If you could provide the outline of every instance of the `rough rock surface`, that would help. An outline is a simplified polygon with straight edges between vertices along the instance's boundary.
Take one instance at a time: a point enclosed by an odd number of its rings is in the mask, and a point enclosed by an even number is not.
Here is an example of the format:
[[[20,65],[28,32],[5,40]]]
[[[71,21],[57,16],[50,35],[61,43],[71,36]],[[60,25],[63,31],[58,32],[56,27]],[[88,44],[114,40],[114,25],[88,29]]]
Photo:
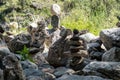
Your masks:
[[[67,51],[69,49],[69,45],[68,47],[69,43],[68,45],[69,39],[67,37],[69,34],[69,30],[66,30],[64,33],[64,35],[52,45],[49,49],[48,55],[47,59],[49,63],[53,66],[57,67],[58,66],[65,66],[67,62],[67,56],[64,55],[64,51]],[[59,46],[58,47],[58,45],[59,45]]]
[[[56,77],[59,77],[66,74],[74,74],[75,72],[75,71],[69,68],[61,67],[59,67],[55,69],[54,74]]]
[[[11,40],[10,41],[8,45],[9,48],[11,52],[14,52],[22,50],[24,47],[25,46],[29,47],[30,46],[30,42],[31,38],[30,35],[24,34],[17,34],[19,35],[15,36],[15,38]]]
[[[115,80],[119,80],[120,78],[120,63],[118,62],[92,62],[86,66],[83,70],[83,72],[87,75],[94,75],[104,77]]]
[[[100,34],[100,38],[102,41],[106,49],[108,50],[113,47],[120,47],[120,28],[113,28],[111,29],[106,29],[101,31]]]
[[[73,75],[63,75],[63,76],[55,80],[112,80],[110,79],[105,79],[101,77],[95,76],[85,76]]]
[[[4,75],[4,79],[7,80],[25,80],[25,79],[21,65],[19,61],[15,55],[13,54],[9,54],[11,55],[7,55],[3,60],[3,64],[5,67],[3,70]]]
[[[120,60],[120,48],[116,47],[114,47],[104,53],[102,57],[102,61],[106,61],[119,62]]]
[[[0,80],[4,80],[3,74],[3,70],[0,69]]]

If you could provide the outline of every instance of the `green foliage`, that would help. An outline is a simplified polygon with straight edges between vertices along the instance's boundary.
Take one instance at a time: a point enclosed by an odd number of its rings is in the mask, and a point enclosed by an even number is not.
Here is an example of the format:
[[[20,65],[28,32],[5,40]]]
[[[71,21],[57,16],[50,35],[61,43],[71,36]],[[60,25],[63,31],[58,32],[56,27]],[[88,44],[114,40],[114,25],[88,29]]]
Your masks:
[[[23,61],[28,59],[29,60],[33,62],[34,62],[29,53],[29,47],[28,49],[25,45],[23,49],[24,50],[18,51],[16,52],[22,56],[22,59],[21,60]]]
[[[119,15],[120,15],[120,0],[34,0],[34,2],[41,3],[39,4],[44,4],[40,10],[32,8],[30,6],[33,0],[5,0],[7,4],[0,6],[0,19],[1,23],[3,21],[9,22],[14,21],[20,22],[18,23],[24,27],[25,26],[26,26],[32,21],[30,15],[28,18],[27,14],[29,13],[33,15],[36,15],[48,17],[51,16],[50,9],[51,4],[55,3],[55,1],[57,1],[57,5],[58,3],[61,7],[62,11],[62,13],[66,15],[65,16],[61,15],[62,16],[61,21],[61,25],[62,25],[68,28],[72,29],[76,28],[80,30],[82,29],[86,29],[95,34],[96,35],[98,35],[101,29],[109,28],[114,27],[118,20],[117,20],[116,16]],[[22,18],[22,20],[21,21],[18,17]],[[48,1],[50,2],[47,2]]]
[[[72,2],[73,1],[75,1],[73,2],[77,5],[71,10],[71,14],[70,12],[69,15],[66,16],[62,21],[62,25],[67,26],[67,27],[72,29],[75,28],[82,30],[80,29],[86,29],[95,34],[96,35],[100,34],[99,33],[102,29],[114,27],[117,21],[117,20],[116,16],[119,15],[120,15],[120,10],[119,12],[120,6],[120,2],[119,0],[68,0]]]

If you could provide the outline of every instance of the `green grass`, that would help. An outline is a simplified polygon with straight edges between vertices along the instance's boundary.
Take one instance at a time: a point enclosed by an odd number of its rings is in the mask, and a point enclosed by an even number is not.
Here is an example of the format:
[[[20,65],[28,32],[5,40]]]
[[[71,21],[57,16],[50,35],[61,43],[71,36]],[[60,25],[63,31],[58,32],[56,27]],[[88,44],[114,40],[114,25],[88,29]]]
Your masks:
[[[58,3],[61,7],[61,12],[62,10],[61,17],[61,25],[65,26],[67,28],[73,29],[75,28],[81,30],[86,29],[93,33],[93,34],[98,35],[99,35],[99,32],[103,29],[115,27],[115,25],[117,22],[118,21],[116,17],[118,15],[120,15],[120,0],[63,0],[65,1],[59,0],[59,1],[57,0],[57,5]],[[23,26],[27,26],[31,21],[30,17],[27,17],[26,14],[29,13],[34,14],[32,15],[37,15],[46,17],[50,17],[51,16],[50,11],[50,6],[56,1],[50,0],[33,0],[36,1],[37,3],[41,3],[44,4],[43,7],[43,9],[39,10],[31,8],[30,5],[32,1],[32,0],[8,0],[6,4],[0,7],[0,13],[1,11],[0,18],[1,16],[0,21],[1,21],[5,20],[6,22],[17,21]],[[20,10],[22,11],[15,11],[7,14],[5,13],[3,14],[2,12],[6,9],[10,7],[17,7],[24,8]],[[24,18],[21,20],[17,19],[17,17],[19,17]],[[69,14],[67,15],[63,16],[65,15],[63,14]],[[24,4],[21,3],[24,2]],[[20,2],[21,1],[23,2]],[[47,2],[48,1],[50,2]],[[12,18],[14,19],[11,19]]]

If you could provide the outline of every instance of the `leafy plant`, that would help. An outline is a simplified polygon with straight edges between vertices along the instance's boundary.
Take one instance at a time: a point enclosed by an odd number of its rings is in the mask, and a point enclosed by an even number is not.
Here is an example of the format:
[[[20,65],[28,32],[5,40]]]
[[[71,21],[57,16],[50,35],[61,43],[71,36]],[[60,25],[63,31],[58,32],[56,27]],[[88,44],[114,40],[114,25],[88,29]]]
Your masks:
[[[22,56],[21,60],[23,61],[28,59],[29,60],[33,62],[34,62],[34,61],[30,55],[29,52],[29,47],[28,49],[25,45],[23,49],[24,50],[18,51],[16,52]]]

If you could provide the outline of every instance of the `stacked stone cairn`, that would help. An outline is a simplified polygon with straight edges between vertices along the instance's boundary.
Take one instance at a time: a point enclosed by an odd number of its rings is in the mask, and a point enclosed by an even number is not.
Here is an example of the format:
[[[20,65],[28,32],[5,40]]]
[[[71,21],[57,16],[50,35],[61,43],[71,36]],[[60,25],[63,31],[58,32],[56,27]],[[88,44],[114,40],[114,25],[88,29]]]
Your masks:
[[[65,54],[69,54],[70,59],[69,57],[70,61],[69,59],[68,62],[67,67],[71,67],[76,70],[78,70],[78,68],[81,69],[85,66],[84,61],[84,57],[87,57],[88,56],[86,42],[85,40],[79,37],[80,36],[80,32],[76,29],[74,29],[72,38],[70,39],[69,44],[70,48],[69,46],[69,51],[65,52]]]

